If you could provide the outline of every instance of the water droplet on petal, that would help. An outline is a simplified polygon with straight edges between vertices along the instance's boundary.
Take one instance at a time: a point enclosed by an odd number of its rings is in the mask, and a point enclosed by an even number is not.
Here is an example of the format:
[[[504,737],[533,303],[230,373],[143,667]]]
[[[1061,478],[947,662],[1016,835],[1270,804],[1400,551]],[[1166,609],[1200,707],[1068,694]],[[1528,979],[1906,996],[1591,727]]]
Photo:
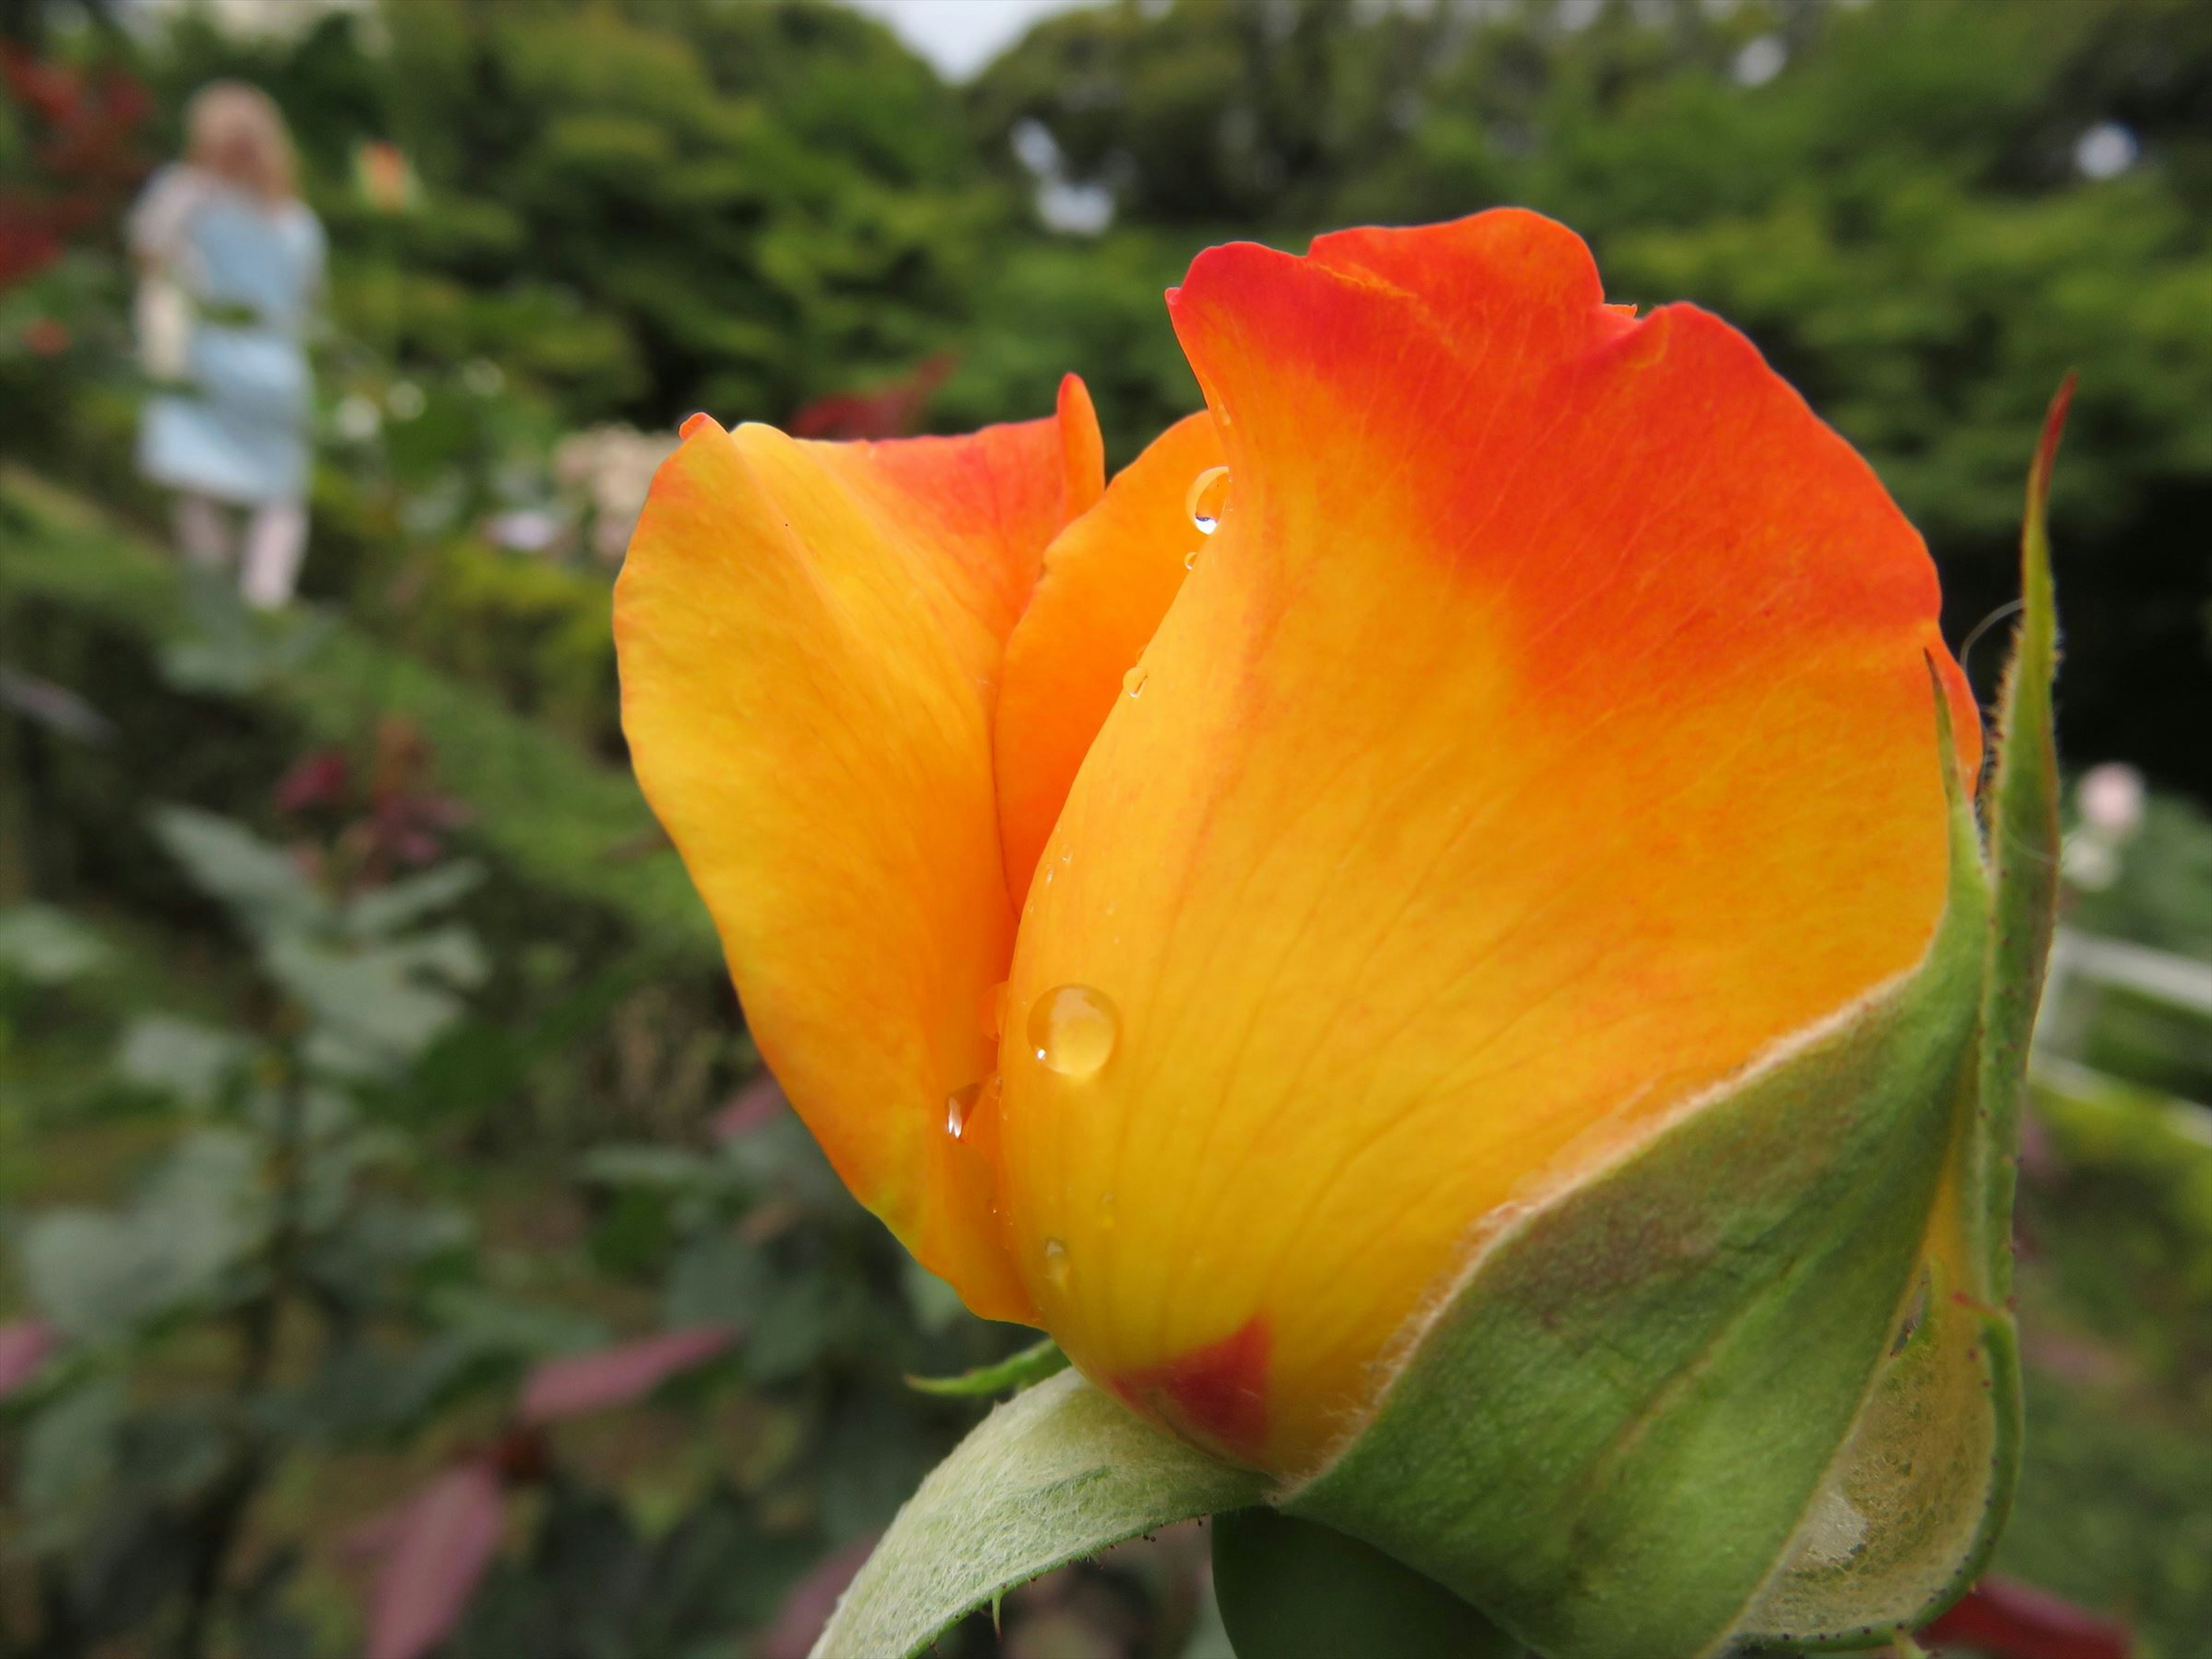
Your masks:
[[[968,1121],[981,1094],[981,1085],[969,1085],[956,1091],[948,1097],[945,1123],[946,1133],[956,1141],[963,1137]]]
[[[1127,670],[1123,678],[1122,684],[1126,694],[1132,698],[1139,697],[1148,677],[1147,672],[1141,665]]]
[[[981,1083],[969,1085],[948,1097],[945,1124],[946,1133],[956,1140],[963,1139],[967,1128],[978,1109],[992,1110],[1000,1087],[1000,1079],[994,1073]]]
[[[1064,1293],[1067,1288],[1070,1273],[1069,1255],[1066,1245],[1056,1237],[1045,1240],[1042,1252],[1044,1274],[1054,1291]]]
[[[1118,1036],[1118,1018],[1111,1003],[1103,994],[1088,986],[1062,985],[1041,996],[1031,1007],[1028,1024],[1030,1046],[1036,1059],[1048,1069],[1066,1078],[1081,1079],[1095,1075],[1110,1059]]]
[[[1008,994],[1008,981],[1002,981],[981,994],[978,1001],[979,1027],[986,1038],[994,1042],[1000,1039],[1004,1030]]]
[[[1196,477],[1188,494],[1186,506],[1194,524],[1201,534],[1211,535],[1216,532],[1226,507],[1229,492],[1230,475],[1227,466],[1217,466],[1205,470]]]
[[[1184,562],[1187,571],[1194,569],[1200,556],[1200,550],[1194,549],[1186,555]]]

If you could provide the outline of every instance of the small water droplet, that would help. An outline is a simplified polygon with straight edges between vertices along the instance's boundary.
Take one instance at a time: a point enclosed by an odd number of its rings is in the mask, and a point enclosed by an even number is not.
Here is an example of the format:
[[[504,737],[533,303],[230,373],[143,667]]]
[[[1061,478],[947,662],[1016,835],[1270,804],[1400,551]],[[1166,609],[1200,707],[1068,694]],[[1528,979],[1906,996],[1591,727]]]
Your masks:
[[[1066,1245],[1057,1237],[1050,1237],[1045,1241],[1042,1252],[1044,1273],[1054,1291],[1065,1293],[1068,1285],[1070,1273],[1069,1255]]]
[[[1118,1035],[1118,1019],[1111,1002],[1101,993],[1089,986],[1063,985],[1042,995],[1031,1007],[1027,1028],[1035,1059],[1052,1072],[1073,1079],[1089,1078],[1103,1067],[1113,1053]]]
[[[962,1138],[975,1103],[981,1094],[981,1085],[969,1085],[948,1097],[945,1125],[946,1133],[956,1140]]]
[[[1200,550],[1194,549],[1186,555],[1184,562],[1187,571],[1194,569],[1200,556]]]
[[[1188,493],[1186,507],[1194,526],[1202,534],[1212,535],[1216,532],[1226,507],[1230,480],[1229,468],[1217,465],[1198,474]]]
[[[988,1110],[993,1109],[1000,1087],[1000,1080],[997,1073],[980,1083],[969,1085],[948,1097],[945,1130],[954,1140],[961,1140],[979,1109]]]
[[[1004,1032],[1008,993],[1008,981],[1002,981],[981,994],[978,1001],[979,1026],[985,1037],[995,1043]]]

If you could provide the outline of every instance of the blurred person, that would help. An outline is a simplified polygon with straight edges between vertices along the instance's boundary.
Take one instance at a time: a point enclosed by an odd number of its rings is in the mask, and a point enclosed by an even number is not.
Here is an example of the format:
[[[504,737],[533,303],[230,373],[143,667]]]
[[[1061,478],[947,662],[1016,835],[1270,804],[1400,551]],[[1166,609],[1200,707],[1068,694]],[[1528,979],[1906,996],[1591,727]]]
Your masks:
[[[283,118],[264,92],[238,82],[215,82],[198,92],[186,109],[186,156],[155,175],[131,212],[127,234],[141,274],[136,318],[143,362],[158,388],[143,410],[137,460],[145,477],[174,491],[174,528],[179,550],[192,565],[220,570],[237,558],[242,597],[258,609],[279,608],[290,599],[306,548],[313,387],[303,339],[323,278],[325,240],[318,219],[297,196],[294,149]]]

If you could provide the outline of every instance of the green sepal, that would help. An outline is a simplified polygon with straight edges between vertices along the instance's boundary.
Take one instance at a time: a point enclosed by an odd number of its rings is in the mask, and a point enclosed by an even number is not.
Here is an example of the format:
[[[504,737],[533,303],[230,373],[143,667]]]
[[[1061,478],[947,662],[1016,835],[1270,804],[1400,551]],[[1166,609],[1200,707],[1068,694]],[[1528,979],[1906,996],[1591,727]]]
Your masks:
[[[951,1376],[930,1377],[909,1375],[904,1380],[908,1387],[919,1392],[939,1397],[981,1397],[1029,1389],[1068,1368],[1069,1361],[1054,1340],[1048,1337],[998,1362]]]
[[[1486,1244],[1468,1278],[1429,1326],[1373,1420],[1332,1466],[1291,1499],[1291,1509],[1364,1539],[1449,1586],[1549,1659],[1685,1659],[1727,1647],[1808,1522],[1913,1303],[1949,1164],[1973,1125],[1974,1057],[1989,908],[1977,832],[1957,783],[1942,698],[1936,698],[1954,826],[1949,900],[1918,969],[1805,1042],[1699,1103],[1617,1164],[1512,1221]]]
[[[1995,899],[1984,1016],[1980,1091],[1988,1121],[1973,1188],[1979,1198],[1973,1220],[1994,1299],[2010,1295],[2012,1202],[2029,1050],[2055,924],[2060,854],[2059,795],[2052,695],[2057,651],[2056,605],[2046,520],[2052,470],[2075,384],[2069,374],[2049,406],[2027,487],[2021,546],[2021,612],[2000,693],[1995,767],[1985,804]]]
[[[1367,1540],[1449,1586],[1551,1659],[1632,1659],[1881,1647],[1942,1609],[1979,1574],[2002,1526],[2018,1470],[2021,1410],[2015,1334],[2007,1302],[2019,1103],[2056,895],[2056,773],[2049,696],[2056,634],[2044,510],[2063,392],[2032,475],[2023,550],[2023,615],[2002,702],[1988,873],[1971,810],[1959,790],[1946,699],[1935,696],[1953,824],[1950,896],[1929,953],[1914,973],[1803,1046],[1711,1097],[1607,1172],[1509,1222],[1421,1334],[1374,1420],[1288,1507]]]
[[[1218,1515],[1214,1521],[1212,1551],[1215,1590],[1224,1627],[1238,1656],[1258,1659],[1525,1659],[1525,1650],[1452,1593],[1381,1552],[1327,1528],[1263,1507]]]
[[[922,1482],[847,1591],[813,1650],[813,1659],[897,1659],[918,1652],[952,1624],[1006,1590],[1075,1559],[1163,1526],[1260,1502],[1265,1485],[1259,1476],[1216,1462],[1146,1426],[1117,1402],[1067,1370],[1001,1404]]]
[[[2051,403],[2028,480],[2022,533],[2021,617],[2000,693],[1992,779],[1984,799],[1993,890],[1977,1046],[1976,1115],[1960,1140],[1952,1182],[1959,1234],[1949,1256],[1932,1256],[1929,1304],[1936,1316],[1911,1350],[1889,1362],[1826,1487],[1885,1496],[1881,1548],[1895,1560],[1918,1559],[1923,1574],[1950,1555],[1950,1573],[1908,1612],[1892,1603],[1899,1652],[1913,1651],[1905,1633],[1943,1610],[1979,1577],[1996,1545],[2017,1484],[2023,1421],[2016,1332],[2011,1310],[2012,1212],[2029,1052],[2056,916],[2059,866],[2058,786],[2052,696],[2057,629],[2046,521],[2051,471],[2075,386],[2069,374]],[[1847,1575],[1805,1561],[1802,1550],[1770,1583],[1759,1609],[1770,1630],[1813,1621],[1848,1626],[1836,1613],[1866,1604]],[[1990,1430],[1986,1484],[1972,1483],[1966,1462],[1981,1447],[1962,1445],[1981,1424]],[[1797,1649],[1867,1645],[1846,1637],[1776,1644]],[[1987,1390],[1987,1410],[1975,1413],[1970,1382]]]

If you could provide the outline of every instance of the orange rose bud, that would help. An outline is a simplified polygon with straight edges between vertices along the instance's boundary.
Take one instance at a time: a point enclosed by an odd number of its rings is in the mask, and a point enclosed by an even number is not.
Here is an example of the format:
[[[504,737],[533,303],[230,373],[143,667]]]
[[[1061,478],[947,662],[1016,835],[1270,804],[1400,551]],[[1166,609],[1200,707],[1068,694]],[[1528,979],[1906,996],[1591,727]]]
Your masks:
[[[2014,866],[1986,869],[1969,801],[1982,763],[1978,710],[1938,630],[1939,590],[1926,550],[1865,463],[1725,324],[1698,308],[1611,306],[1581,240],[1536,214],[1501,210],[1444,226],[1323,236],[1303,258],[1243,244],[1202,253],[1169,307],[1207,402],[1103,488],[1090,403],[1073,382],[1054,419],[953,439],[807,445],[762,428],[693,429],[655,483],[617,596],[626,726],[641,779],[714,915],[760,1049],[853,1189],[979,1313],[1042,1323],[1080,1370],[934,1476],[822,1650],[877,1652],[906,1626],[863,1624],[951,1502],[1007,1503],[1059,1411],[1101,1437],[1100,1393],[1188,1446],[1186,1486],[1219,1508],[1228,1465],[1259,1495],[1411,1565],[1554,1659],[1632,1659],[1891,1628],[1941,1602],[2001,1511],[2014,1443],[2002,1232],[2019,1066],[2047,916]],[[2027,729],[2048,720],[2048,586],[2016,678]],[[2032,846],[2043,775],[2023,738],[1999,773]],[[1203,1510],[1133,1496],[1146,1524]]]

